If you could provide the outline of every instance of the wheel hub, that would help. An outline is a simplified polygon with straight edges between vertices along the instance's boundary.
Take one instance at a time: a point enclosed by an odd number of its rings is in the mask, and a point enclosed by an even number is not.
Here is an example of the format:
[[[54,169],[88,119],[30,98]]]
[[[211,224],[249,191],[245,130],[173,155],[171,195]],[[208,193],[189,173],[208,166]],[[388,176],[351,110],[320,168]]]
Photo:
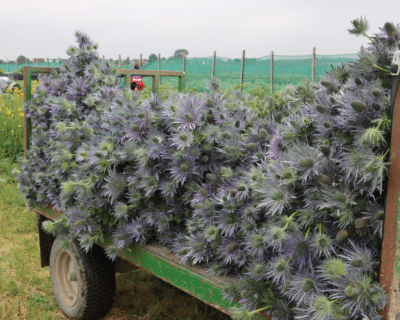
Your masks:
[[[78,274],[76,270],[76,265],[71,257],[68,252],[60,250],[56,258],[55,277],[57,284],[59,288],[60,297],[65,305],[69,307],[73,307],[76,304],[78,296]]]

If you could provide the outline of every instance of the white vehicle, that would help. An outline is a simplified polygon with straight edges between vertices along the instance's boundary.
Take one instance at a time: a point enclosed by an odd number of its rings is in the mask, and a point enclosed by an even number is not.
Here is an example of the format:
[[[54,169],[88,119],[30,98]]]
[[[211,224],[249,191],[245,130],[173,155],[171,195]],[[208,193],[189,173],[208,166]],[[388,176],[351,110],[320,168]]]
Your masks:
[[[4,93],[3,92],[3,90],[10,89],[8,90],[14,91],[16,88],[21,89],[21,86],[17,83],[12,81],[7,77],[0,77],[0,94]]]

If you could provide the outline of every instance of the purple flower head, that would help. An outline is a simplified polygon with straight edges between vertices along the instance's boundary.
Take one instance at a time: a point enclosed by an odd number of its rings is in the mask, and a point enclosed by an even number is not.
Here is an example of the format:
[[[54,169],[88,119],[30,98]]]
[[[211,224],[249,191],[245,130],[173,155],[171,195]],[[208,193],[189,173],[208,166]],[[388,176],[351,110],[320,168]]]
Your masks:
[[[266,154],[268,159],[280,160],[282,157],[282,153],[286,151],[288,149],[285,145],[285,141],[284,141],[283,137],[278,134],[274,134],[268,145],[268,148]]]
[[[310,146],[302,142],[294,142],[290,148],[288,148],[288,151],[282,161],[283,162],[296,169],[301,176],[301,181],[304,183],[314,178],[319,176],[322,172],[323,164],[326,160],[326,158],[316,147]]]
[[[74,95],[85,96],[86,93],[89,87],[89,86],[86,81],[86,80],[81,77],[78,78],[74,79],[73,79],[71,83],[67,88],[67,93]]]
[[[197,167],[195,163],[191,158],[185,157],[179,157],[174,161],[173,165],[169,170],[173,179],[177,182],[182,184],[189,179],[193,179],[197,180],[199,177],[199,173],[197,169]]]
[[[229,237],[225,237],[223,238],[220,246],[218,247],[217,252],[220,258],[223,258],[225,263],[230,263],[235,261],[239,254],[243,255],[243,257],[240,257],[239,261],[238,261],[240,265],[243,265],[245,260],[244,250],[244,245],[243,240],[240,239],[235,236],[231,236]]]
[[[281,283],[286,285],[292,277],[294,273],[294,268],[292,267],[293,263],[291,262],[292,258],[287,258],[281,254],[279,254],[271,258],[268,263],[267,271],[266,275],[273,283],[277,284]]]
[[[370,204],[365,211],[361,212],[365,214],[368,219],[369,226],[373,229],[372,230],[374,235],[376,234],[380,236],[381,239],[383,236],[383,226],[385,214],[385,211],[383,207],[374,201],[375,202],[370,202]]]
[[[116,173],[115,171],[111,171],[109,176],[105,179],[106,183],[103,187],[104,191],[102,193],[103,196],[109,197],[109,201],[112,203],[124,194],[126,190],[127,185],[126,176],[124,173]]]
[[[220,126],[216,125],[207,125],[205,128],[204,133],[206,136],[206,142],[208,142],[210,144],[215,143],[219,143],[221,140],[223,131],[222,131]]]
[[[306,269],[300,273],[293,276],[290,283],[290,288],[287,293],[291,296],[290,301],[295,302],[297,307],[302,306],[308,305],[316,296],[322,294],[326,286],[322,281],[321,277],[315,272],[311,269]]]
[[[189,247],[190,249],[187,254],[180,258],[184,263],[189,259],[193,259],[193,264],[208,262],[213,258],[212,248],[206,238],[205,238],[203,233],[199,232],[200,233],[193,234],[189,236]]]
[[[254,259],[250,259],[250,263],[247,265],[246,270],[243,274],[252,280],[259,281],[263,280],[267,280],[268,266],[268,265],[264,259],[256,258],[252,258]]]
[[[357,245],[350,239],[348,239],[349,244],[347,248],[343,248],[343,254],[339,256],[348,263],[350,269],[357,271],[360,271],[366,273],[372,273],[377,265],[379,264],[379,260],[375,260],[375,254],[371,250],[366,247]]]
[[[279,180],[274,178],[274,179],[267,180],[262,183],[258,186],[254,186],[252,189],[260,194],[260,200],[258,204],[258,208],[266,208],[266,214],[270,216],[281,215],[283,211],[291,208],[294,201],[296,197],[292,189],[287,185],[281,185]]]
[[[51,94],[58,96],[62,95],[66,93],[67,86],[67,82],[63,80],[59,79],[55,79],[52,84],[51,86],[51,90],[48,92]]]
[[[188,129],[184,129],[182,130],[177,132],[173,134],[171,138],[172,144],[170,145],[175,146],[176,146],[178,150],[181,149],[185,149],[191,146],[193,142],[194,139],[192,131]]]
[[[351,314],[351,318],[354,318],[357,314],[362,313],[369,315],[376,315],[376,310],[379,309],[383,310],[386,304],[388,298],[385,292],[377,283],[372,284],[369,276],[364,274],[360,271],[352,271],[332,281],[327,282],[334,287],[329,290],[331,300],[332,299],[341,299],[344,303],[344,308],[348,307]]]
[[[178,104],[176,112],[172,115],[173,119],[172,125],[173,125],[175,130],[179,131],[186,130],[193,130],[197,127],[201,126],[203,122],[202,116],[203,112],[200,102],[197,97],[183,94],[178,96]]]
[[[288,233],[288,236],[282,240],[281,252],[288,257],[292,256],[293,264],[300,273],[307,268],[313,269],[315,267],[313,266],[317,261],[315,255],[315,249],[311,244],[311,240],[306,233],[306,236],[300,232],[296,232],[292,233]]]
[[[146,235],[147,237],[148,231],[146,230],[148,226],[146,222],[139,217],[138,217],[134,219],[129,224],[125,225],[124,230],[126,231],[127,237],[132,239],[133,241],[142,245],[146,244],[147,240]]]

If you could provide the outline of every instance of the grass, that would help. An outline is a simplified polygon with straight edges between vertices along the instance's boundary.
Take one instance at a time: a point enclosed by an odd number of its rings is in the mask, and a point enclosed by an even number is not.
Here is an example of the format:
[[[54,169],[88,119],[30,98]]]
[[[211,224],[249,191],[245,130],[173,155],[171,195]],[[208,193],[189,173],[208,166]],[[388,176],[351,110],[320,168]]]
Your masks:
[[[16,157],[23,154],[23,116],[19,116],[23,100],[22,93],[18,91],[13,94],[4,94],[0,96],[0,169],[0,319],[31,319],[44,320],[67,319],[59,308],[52,290],[49,267],[40,268],[40,251],[38,235],[38,227],[35,212],[27,209],[23,196],[19,193],[17,181],[10,173],[13,168],[20,169],[15,161]],[[163,320],[207,320],[211,319],[227,320],[231,318],[223,313],[141,269],[122,274],[116,274],[117,289],[113,307],[104,320],[120,319]]]

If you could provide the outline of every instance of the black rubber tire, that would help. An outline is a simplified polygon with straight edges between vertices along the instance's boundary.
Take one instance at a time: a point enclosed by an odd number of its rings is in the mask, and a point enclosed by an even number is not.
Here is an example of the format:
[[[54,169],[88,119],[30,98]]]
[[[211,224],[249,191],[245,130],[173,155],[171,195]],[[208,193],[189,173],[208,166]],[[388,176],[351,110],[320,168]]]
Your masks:
[[[115,274],[115,264],[109,259],[105,255],[102,248],[96,245],[87,253],[82,249],[76,240],[72,241],[70,247],[66,250],[63,249],[62,244],[63,240],[68,240],[63,236],[58,236],[54,241],[51,251],[50,258],[50,273],[53,290],[55,297],[60,308],[64,315],[70,319],[77,320],[99,320],[105,316],[110,310],[113,305],[116,287]],[[56,266],[57,261],[67,261],[64,259],[70,259],[68,263],[75,266],[77,279],[75,285],[77,294],[75,299],[73,299],[69,306],[64,294],[68,291],[63,291],[62,286],[58,279],[67,279],[59,274],[57,277],[54,271],[60,268]],[[68,280],[64,280],[64,286],[72,286],[72,282]],[[65,268],[64,275],[68,274]]]

